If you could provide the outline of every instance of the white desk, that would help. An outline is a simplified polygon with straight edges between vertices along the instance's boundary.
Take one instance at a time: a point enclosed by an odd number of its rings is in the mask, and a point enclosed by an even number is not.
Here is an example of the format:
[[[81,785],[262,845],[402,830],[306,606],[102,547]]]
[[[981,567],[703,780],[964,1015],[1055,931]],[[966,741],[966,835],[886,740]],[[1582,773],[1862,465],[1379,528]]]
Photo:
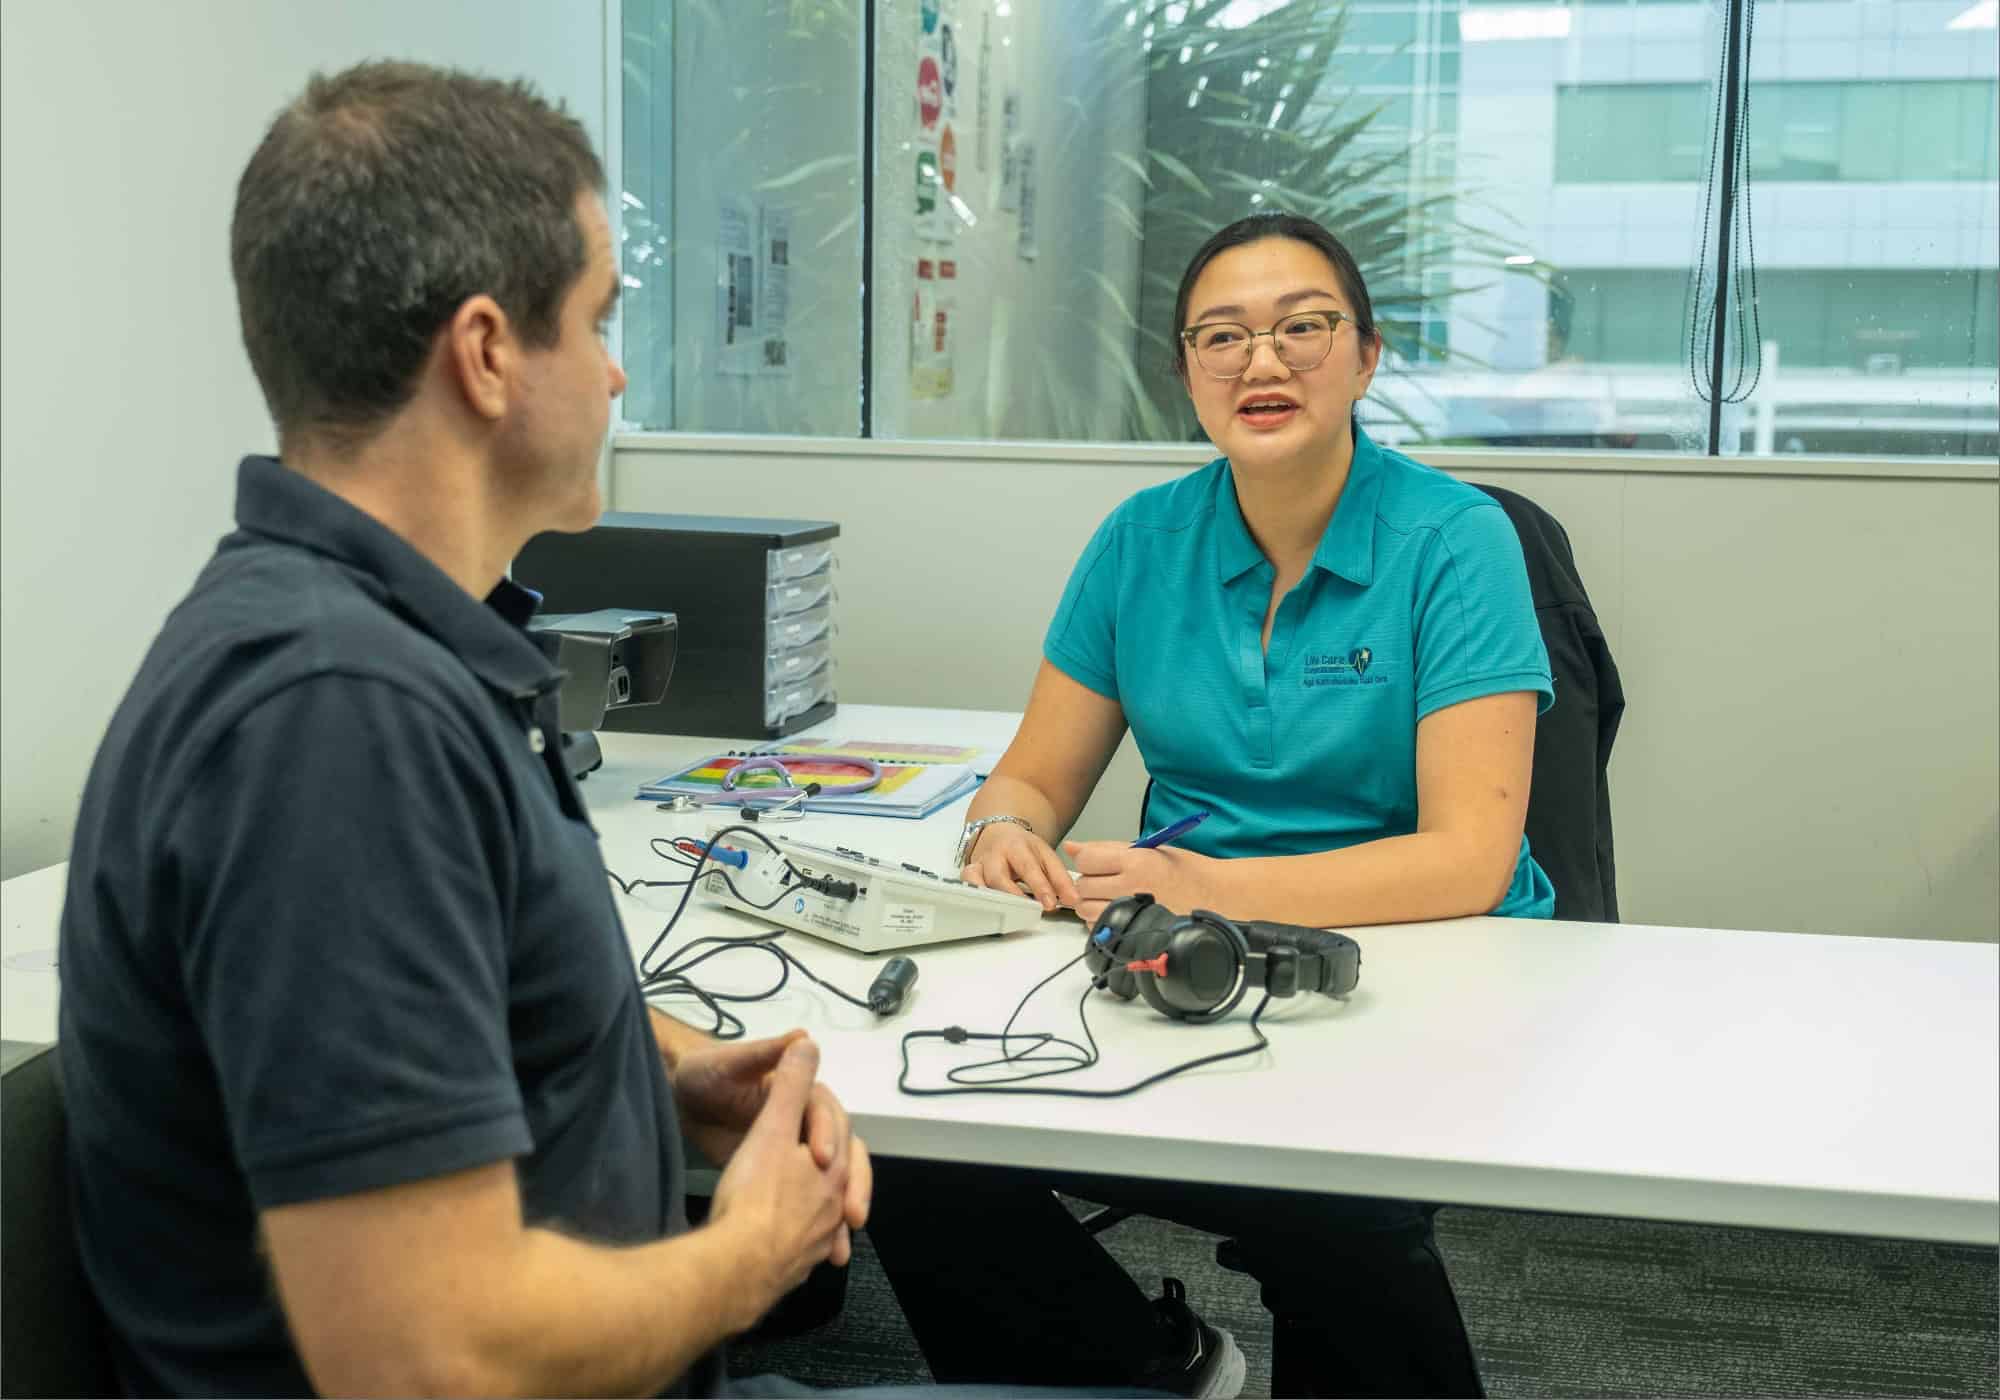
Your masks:
[[[914,1099],[895,1090],[901,1032],[955,1024],[996,1030],[1027,987],[1081,949],[1082,925],[1053,917],[1032,933],[916,951],[921,980],[901,1015],[882,1023],[796,979],[775,1001],[736,1008],[756,1034],[804,1024],[824,1047],[823,1071],[879,1152],[1144,1176],[1401,1196],[1444,1202],[1991,1244],[2000,1241],[2000,956],[1993,945],[1712,930],[1475,919],[1354,931],[1364,951],[1360,988],[1344,1005],[1315,997],[1275,1003],[1265,1019],[1272,1049],[1113,1101],[989,1097]],[[724,744],[606,735],[607,766],[585,783],[609,864],[622,875],[672,876],[646,848],[649,836],[699,833],[706,821],[630,800],[635,785]],[[1057,1083],[1110,1086],[1246,1038],[1242,1013],[1213,1027],[1178,1026],[1144,1007],[1098,997],[1091,1013],[1104,1065]],[[921,822],[815,816],[776,829],[940,868],[962,819],[962,804]],[[1016,716],[846,707],[826,731],[845,738],[949,739],[1000,747]],[[5,954],[51,947],[62,891],[59,867],[4,885]],[[54,1035],[54,976],[6,970],[6,1035],[28,1040]],[[796,936],[787,945],[821,976],[861,993],[880,961]],[[1078,967],[1040,995],[1020,1025],[1069,1035],[1084,978]],[[635,953],[648,946],[677,890],[619,900]],[[760,925],[694,902],[675,939]],[[715,986],[766,984],[768,959],[745,957],[740,972],[710,962]],[[913,1060],[922,1082],[936,1083],[952,1047],[929,1044]]]

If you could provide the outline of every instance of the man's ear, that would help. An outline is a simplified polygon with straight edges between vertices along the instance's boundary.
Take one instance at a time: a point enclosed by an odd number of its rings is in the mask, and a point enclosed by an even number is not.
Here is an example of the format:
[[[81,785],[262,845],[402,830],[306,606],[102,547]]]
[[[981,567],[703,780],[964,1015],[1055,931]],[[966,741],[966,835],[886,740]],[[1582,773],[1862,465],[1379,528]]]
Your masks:
[[[470,410],[483,419],[495,422],[506,414],[519,346],[506,313],[490,295],[480,294],[465,300],[444,328],[444,364]]]

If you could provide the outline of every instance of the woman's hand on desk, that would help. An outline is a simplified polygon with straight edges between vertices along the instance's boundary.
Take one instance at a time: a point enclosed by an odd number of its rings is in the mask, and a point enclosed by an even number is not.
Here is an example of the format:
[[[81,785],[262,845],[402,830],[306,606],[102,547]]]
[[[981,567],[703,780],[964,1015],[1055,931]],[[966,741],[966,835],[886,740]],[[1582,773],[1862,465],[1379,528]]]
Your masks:
[[[1086,923],[1092,924],[1112,900],[1139,893],[1150,893],[1158,903],[1181,914],[1216,904],[1215,875],[1219,860],[1175,847],[1140,848],[1121,841],[1064,842],[1078,875],[1074,886],[1079,900],[1073,906]]]
[[[1022,887],[1048,911],[1061,907],[1077,908],[1078,892],[1065,865],[1048,843],[1021,825],[1004,821],[984,828],[959,877],[969,884],[1011,893]]]

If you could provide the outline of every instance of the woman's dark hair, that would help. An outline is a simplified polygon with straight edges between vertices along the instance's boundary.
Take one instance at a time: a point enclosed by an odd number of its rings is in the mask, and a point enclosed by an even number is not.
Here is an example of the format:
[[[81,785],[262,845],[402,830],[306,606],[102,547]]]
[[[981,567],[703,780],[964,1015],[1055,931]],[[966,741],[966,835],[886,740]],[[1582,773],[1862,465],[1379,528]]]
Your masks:
[[[1202,271],[1220,252],[1275,237],[1303,242],[1321,252],[1331,264],[1352,307],[1358,334],[1365,340],[1373,340],[1377,334],[1366,284],[1352,254],[1337,238],[1315,220],[1283,211],[1249,215],[1228,225],[1211,236],[1193,255],[1179,284],[1173,324],[1174,371],[1185,376],[1187,348],[1180,332],[1184,329],[1193,287]]]

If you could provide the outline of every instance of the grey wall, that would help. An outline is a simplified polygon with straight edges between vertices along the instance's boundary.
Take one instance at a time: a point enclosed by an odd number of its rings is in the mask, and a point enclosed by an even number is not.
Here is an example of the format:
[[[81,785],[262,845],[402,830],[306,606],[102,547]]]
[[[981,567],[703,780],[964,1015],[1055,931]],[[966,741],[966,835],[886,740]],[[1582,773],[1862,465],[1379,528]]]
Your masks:
[[[0,379],[0,876],[64,859],[88,760],[146,644],[230,521],[234,462],[242,452],[270,450],[274,440],[238,341],[227,255],[227,228],[236,177],[271,117],[314,69],[333,69],[368,56],[407,57],[533,78],[602,136],[605,129],[605,32],[602,0],[431,0],[419,5],[373,0],[311,5],[232,0],[174,3],[9,3],[0,9],[0,277],[5,289]]]
[[[1629,922],[1986,940],[2000,937],[2000,476],[1989,462],[1936,469],[1963,479],[1926,479],[1920,466],[1821,464],[1822,475],[1758,475],[1672,459],[1593,470],[1531,470],[1532,457],[1439,455],[1432,460],[1472,479],[1512,487],[1543,503],[1566,524],[1631,699],[1612,769],[1622,911]],[[613,457],[618,508],[801,515],[842,521],[840,692],[846,701],[1019,709],[1038,659],[1040,638],[1069,568],[1098,521],[1123,497],[1203,459],[1200,449],[732,440],[629,439]],[[1080,824],[1086,835],[1129,833],[1143,776],[1128,744]]]

